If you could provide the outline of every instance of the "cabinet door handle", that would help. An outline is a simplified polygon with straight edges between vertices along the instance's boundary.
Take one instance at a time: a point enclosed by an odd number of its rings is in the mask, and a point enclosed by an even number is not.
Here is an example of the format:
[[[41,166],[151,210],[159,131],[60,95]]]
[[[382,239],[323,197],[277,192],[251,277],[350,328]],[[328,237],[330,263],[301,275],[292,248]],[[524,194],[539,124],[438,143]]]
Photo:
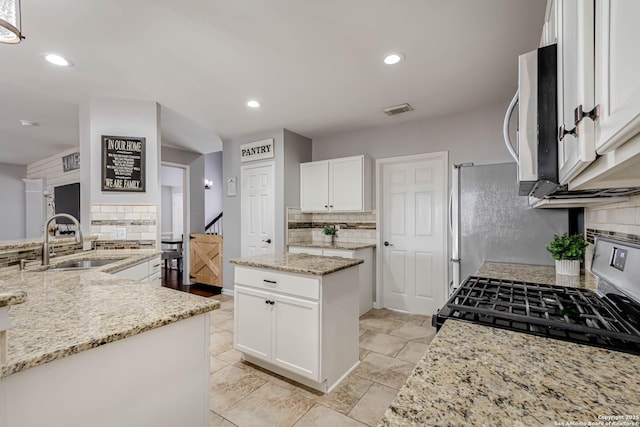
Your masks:
[[[269,300],[265,300],[265,304],[270,304],[270,301]]]
[[[269,301],[270,306],[271,305],[274,305],[275,303],[275,301]]]
[[[329,205],[330,209],[331,208],[335,207],[333,205]]]
[[[277,284],[277,282],[272,280],[264,279],[263,278],[263,282],[271,284]]]
[[[585,112],[582,105],[579,105],[574,111],[574,116],[575,122],[576,128],[580,122],[586,117],[590,118],[592,121],[597,122],[600,117],[601,108],[599,103],[591,111]]]
[[[325,208],[328,208],[328,205],[324,205]]]
[[[566,130],[565,126],[561,125],[558,129],[558,140],[561,141],[565,138],[563,137],[568,134],[573,135],[577,138],[578,134],[577,126],[570,130]]]

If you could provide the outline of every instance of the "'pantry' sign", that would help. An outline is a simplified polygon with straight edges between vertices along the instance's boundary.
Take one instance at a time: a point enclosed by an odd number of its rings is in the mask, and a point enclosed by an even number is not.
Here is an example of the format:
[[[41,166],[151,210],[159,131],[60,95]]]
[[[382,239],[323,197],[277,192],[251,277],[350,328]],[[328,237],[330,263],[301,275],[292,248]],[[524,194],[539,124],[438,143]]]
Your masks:
[[[274,139],[269,139],[267,140],[259,141],[251,143],[244,144],[240,146],[241,154],[241,162],[245,162],[249,161],[265,159],[274,157]]]

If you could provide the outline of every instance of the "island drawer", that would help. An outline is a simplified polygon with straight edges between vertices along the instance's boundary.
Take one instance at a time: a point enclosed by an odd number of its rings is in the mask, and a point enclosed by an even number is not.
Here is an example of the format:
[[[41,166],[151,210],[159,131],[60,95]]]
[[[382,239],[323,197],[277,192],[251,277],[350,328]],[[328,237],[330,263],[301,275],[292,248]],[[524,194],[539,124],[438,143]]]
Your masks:
[[[320,280],[316,278],[299,275],[282,273],[269,270],[235,267],[235,283],[267,290],[281,292],[297,296],[314,299],[319,299],[320,291]]]

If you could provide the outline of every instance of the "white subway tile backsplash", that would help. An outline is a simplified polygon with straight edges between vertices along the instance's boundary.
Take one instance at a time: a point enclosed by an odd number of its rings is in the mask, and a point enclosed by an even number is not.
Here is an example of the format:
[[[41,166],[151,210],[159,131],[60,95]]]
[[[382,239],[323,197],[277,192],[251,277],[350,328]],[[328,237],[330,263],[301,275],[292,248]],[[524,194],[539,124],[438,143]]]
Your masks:
[[[117,212],[123,213],[132,212],[133,210],[132,206],[124,205],[121,205],[117,206]]]
[[[154,213],[158,212],[157,211],[157,206],[155,205],[149,205],[148,211]]]
[[[113,213],[117,212],[117,207],[114,205],[101,205],[101,212],[104,213]]]
[[[140,239],[143,240],[154,240],[157,238],[156,233],[141,233],[141,235]]]
[[[145,212],[149,212],[149,206],[145,205],[136,205],[134,206],[133,207],[133,212],[138,212],[140,213]]]

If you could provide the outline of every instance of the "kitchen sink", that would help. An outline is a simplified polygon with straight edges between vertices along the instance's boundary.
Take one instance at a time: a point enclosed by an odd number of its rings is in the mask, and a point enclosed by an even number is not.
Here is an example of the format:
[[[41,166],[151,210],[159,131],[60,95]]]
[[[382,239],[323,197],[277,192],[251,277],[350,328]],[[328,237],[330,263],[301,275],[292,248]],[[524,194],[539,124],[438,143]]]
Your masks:
[[[101,259],[79,260],[73,260],[60,263],[55,265],[51,267],[48,271],[67,271],[96,268],[99,267],[125,259],[126,258],[109,258],[107,259]]]

